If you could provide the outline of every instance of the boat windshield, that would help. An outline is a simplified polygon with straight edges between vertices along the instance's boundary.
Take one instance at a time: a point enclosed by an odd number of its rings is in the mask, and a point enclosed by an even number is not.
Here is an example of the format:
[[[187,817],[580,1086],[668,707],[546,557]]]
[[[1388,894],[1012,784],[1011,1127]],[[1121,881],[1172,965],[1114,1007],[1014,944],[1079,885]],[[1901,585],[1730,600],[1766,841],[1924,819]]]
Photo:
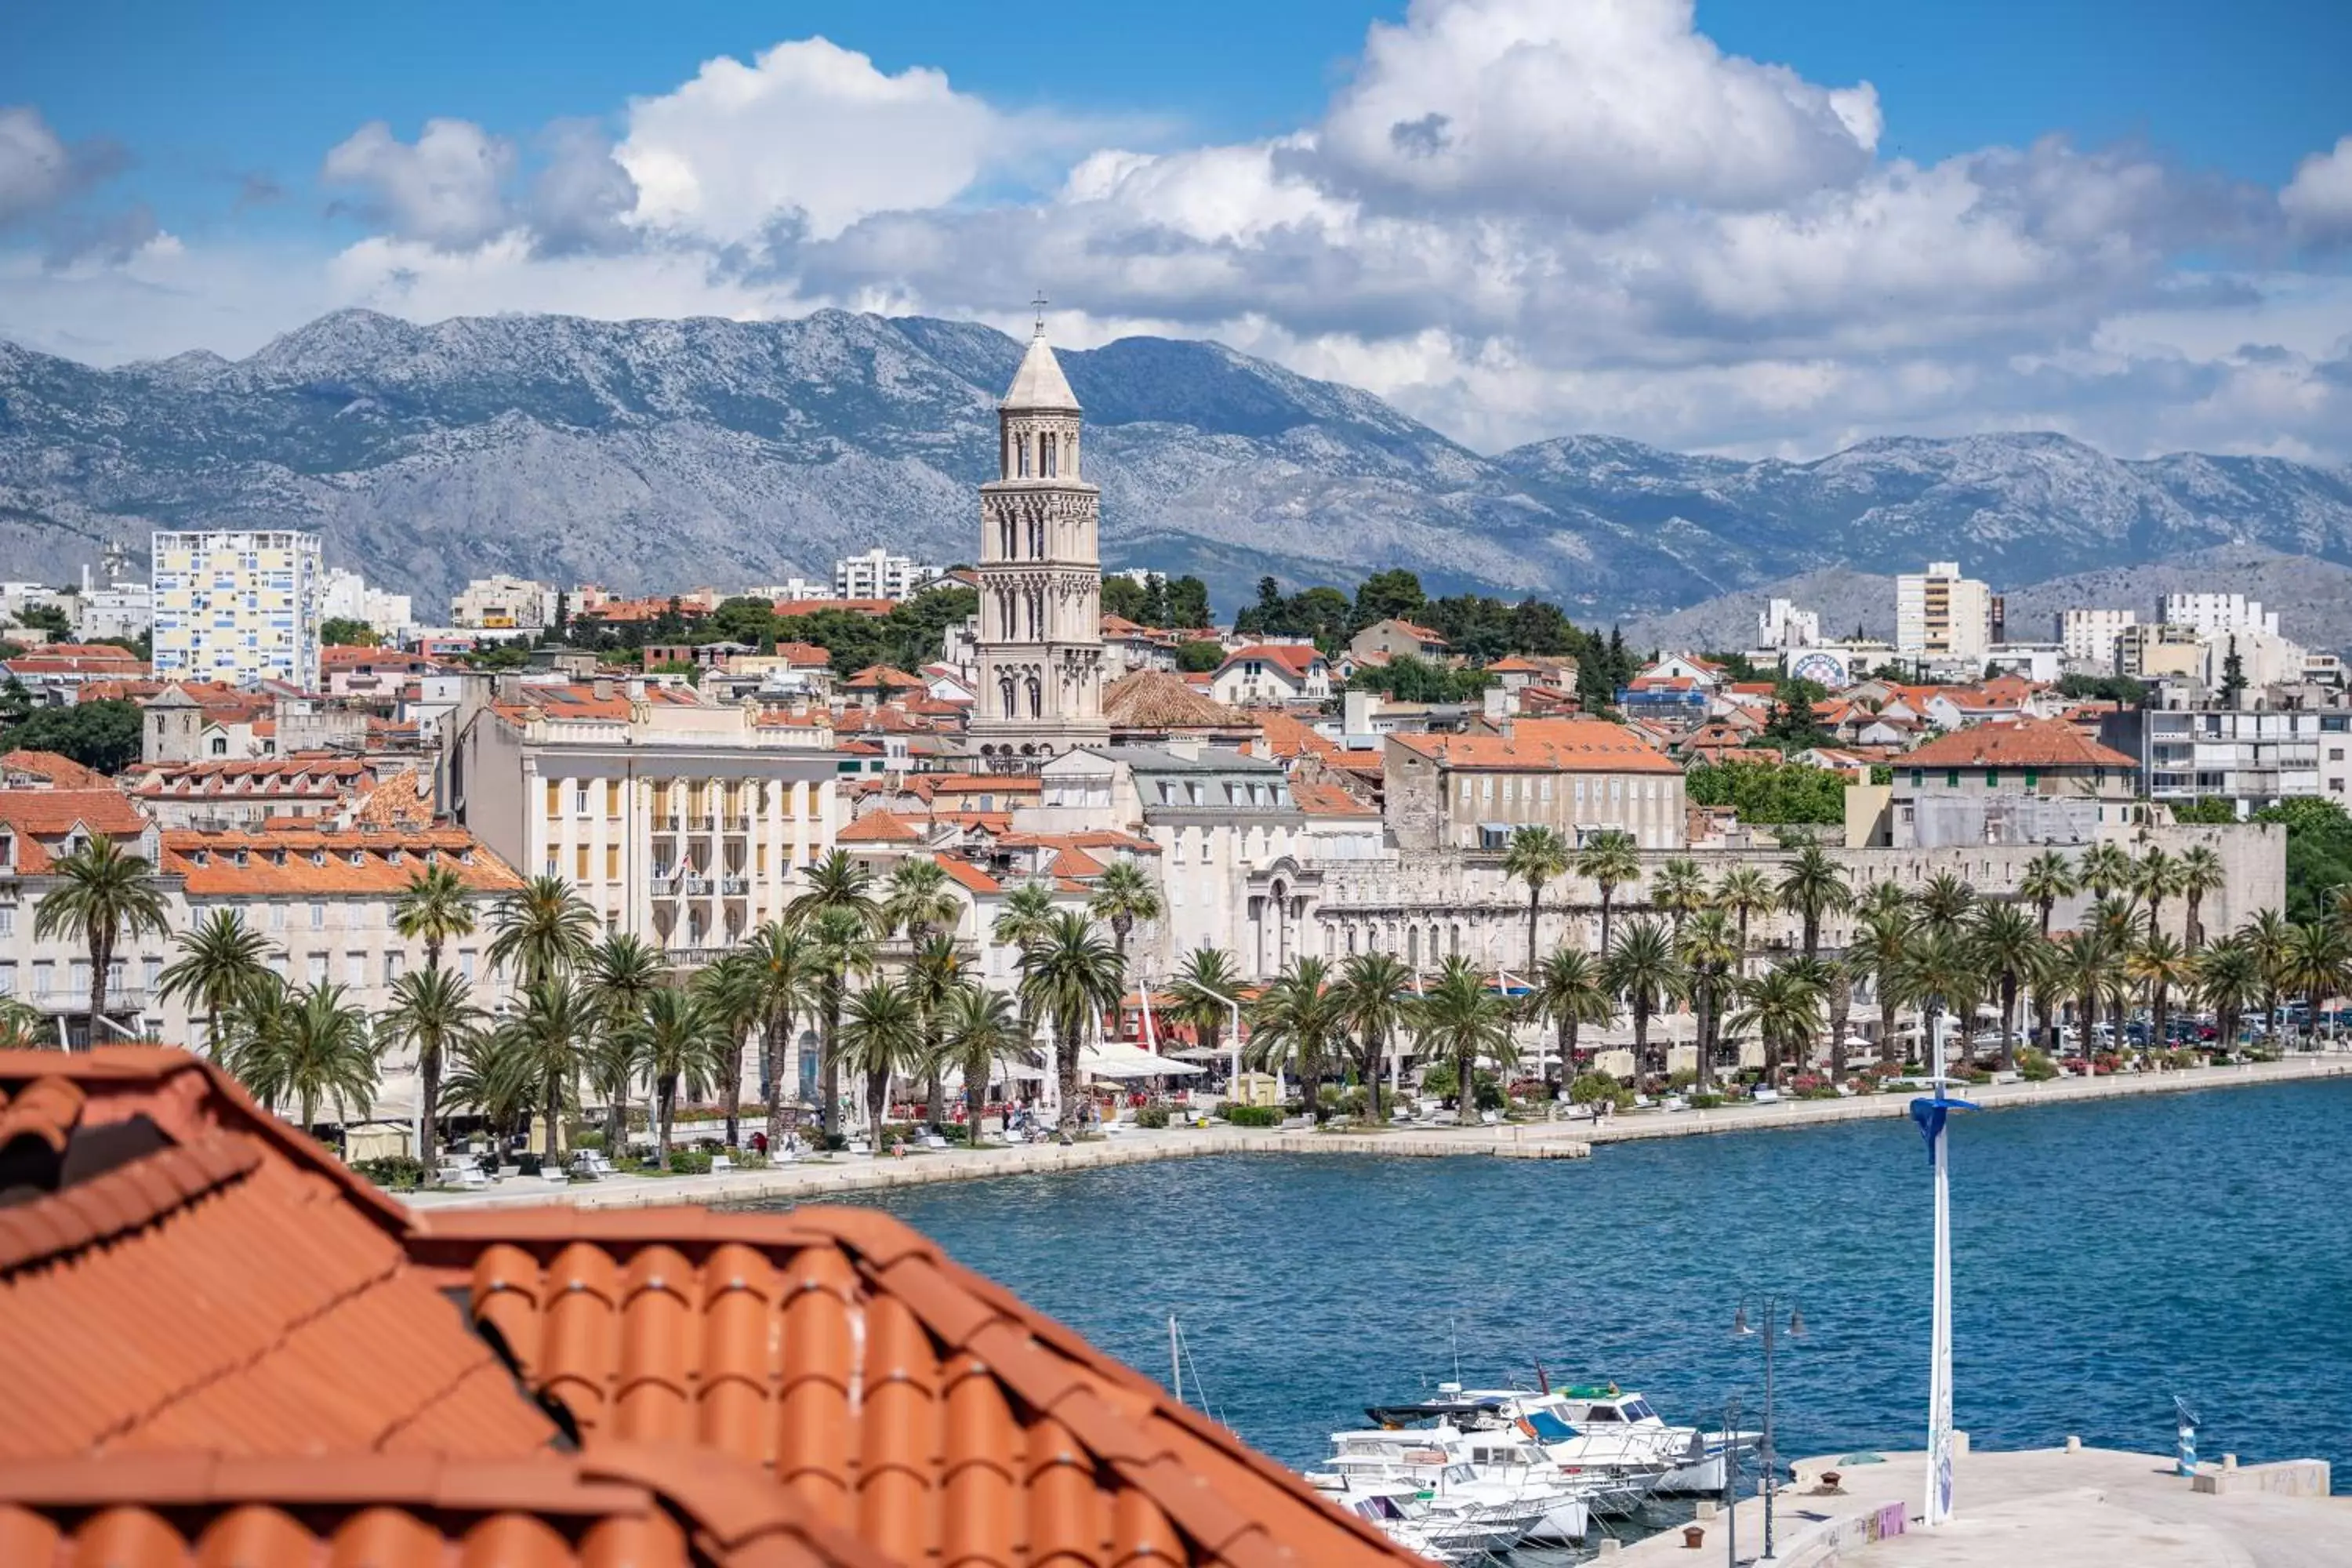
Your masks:
[[[1620,1422],[1622,1418],[1616,1405],[1596,1405],[1590,1409],[1585,1418],[1588,1422],[1598,1423],[1613,1423]]]
[[[1465,1484],[1474,1481],[1476,1478],[1475,1468],[1468,1462],[1459,1462],[1447,1465],[1442,1472],[1442,1479],[1450,1484]]]
[[[1637,1398],[1623,1404],[1622,1409],[1625,1420],[1637,1421],[1657,1419],[1656,1414],[1644,1399]]]
[[[1573,1440],[1578,1435],[1575,1429],[1557,1415],[1549,1411],[1539,1410],[1528,1413],[1524,1419],[1535,1436],[1543,1443],[1550,1444]]]

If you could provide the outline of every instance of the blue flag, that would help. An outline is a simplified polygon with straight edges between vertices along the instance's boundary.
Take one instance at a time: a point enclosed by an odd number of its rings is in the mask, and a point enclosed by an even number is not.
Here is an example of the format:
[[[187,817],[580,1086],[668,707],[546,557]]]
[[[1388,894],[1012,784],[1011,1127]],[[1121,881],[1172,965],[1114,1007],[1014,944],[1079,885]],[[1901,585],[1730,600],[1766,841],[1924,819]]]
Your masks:
[[[1979,1108],[1971,1102],[1949,1097],[1940,1092],[1935,1096],[1914,1099],[1910,1103],[1910,1115],[1918,1127],[1927,1144],[1929,1161],[1933,1163],[1935,1142],[1945,1127],[1948,1113],[1952,1110],[1974,1110]]]

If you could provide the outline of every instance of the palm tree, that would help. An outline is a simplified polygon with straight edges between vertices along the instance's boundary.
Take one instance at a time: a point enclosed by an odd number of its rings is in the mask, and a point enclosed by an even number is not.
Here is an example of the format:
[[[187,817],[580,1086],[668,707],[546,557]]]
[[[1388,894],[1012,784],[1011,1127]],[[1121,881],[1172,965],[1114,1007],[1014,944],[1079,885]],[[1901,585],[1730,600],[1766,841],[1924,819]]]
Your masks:
[[[1512,1006],[1468,961],[1457,955],[1446,959],[1434,980],[1412,1005],[1411,1017],[1420,1045],[1453,1063],[1455,1072],[1458,1124],[1473,1125],[1477,1122],[1475,1070],[1482,1055],[1506,1066],[1512,1058]]]
[[[1751,950],[1749,938],[1751,917],[1778,908],[1778,896],[1760,868],[1744,864],[1727,872],[1716,889],[1715,902],[1734,917],[1740,953],[1737,967],[1738,977],[1745,978],[1747,956]]]
[[[881,905],[874,899],[872,873],[846,851],[835,848],[806,868],[807,890],[796,896],[787,906],[785,919],[799,925],[813,921],[821,910],[846,908],[857,915],[864,923],[877,930],[883,929]]]
[[[2116,889],[2132,888],[2136,879],[2134,864],[2128,853],[2114,842],[2100,842],[2084,850],[2075,866],[2074,878],[2079,889],[2088,890],[2100,900],[2105,900]]]
[[[1054,910],[1052,889],[1044,882],[1023,883],[1007,894],[992,928],[991,937],[997,944],[1024,949],[1044,937]]]
[[[2242,937],[2229,937],[2196,955],[2196,991],[2201,1005],[2214,1011],[2217,1047],[2224,1051],[2234,1047],[2245,1011],[2263,1000],[2264,983],[2260,962],[2252,945]]]
[[[2159,930],[2152,932],[2126,957],[2125,971],[2130,981],[2145,988],[2149,999],[2150,1017],[2149,1050],[2154,1051],[2168,1047],[2168,999],[2172,994],[2194,984],[2196,964],[2184,944]]]
[[[1819,845],[1809,843],[1798,851],[1777,888],[1781,908],[1801,918],[1803,957],[1818,957],[1820,928],[1823,915],[1850,909],[1853,898],[1844,869]]]
[[[710,1026],[712,1037],[711,1075],[719,1089],[724,1122],[724,1144],[728,1149],[740,1149],[740,1085],[743,1047],[748,1035],[762,1020],[764,1005],[754,960],[739,949],[723,955],[696,973],[690,986]]]
[[[2203,937],[2200,914],[2202,902],[2208,895],[2221,890],[2227,883],[2226,869],[2218,853],[2209,846],[2198,845],[2187,848],[2179,858],[2176,889],[2183,898],[2185,905],[2186,941],[2191,952],[2202,946]]]
[[[334,1104],[338,1121],[348,1121],[354,1106],[363,1111],[373,1104],[379,1079],[378,1056],[363,1010],[346,1003],[344,988],[331,984],[268,997],[269,1017],[259,1021],[232,1066],[237,1077],[268,1103],[289,1097],[299,1106],[299,1124],[306,1132],[316,1123],[319,1102],[323,1099]]]
[[[515,1096],[525,1108],[541,1111],[545,1117],[547,1156],[557,1159],[562,1152],[562,1115],[565,1105],[576,1099],[573,1085],[583,1058],[600,1031],[601,1011],[589,994],[558,973],[523,986],[520,1011],[509,1016],[497,1031],[499,1067],[513,1079]]]
[[[784,1135],[782,1110],[786,1058],[795,1017],[809,1000],[814,981],[814,949],[806,932],[783,921],[770,921],[755,930],[742,952],[754,976],[760,1006],[767,1134],[771,1151],[782,1148]]]
[[[1546,1087],[1556,1091],[1564,1078],[1575,1074],[1579,1033],[1584,1024],[1605,1024],[1613,1014],[1613,1005],[1604,978],[1604,964],[1593,955],[1562,942],[1537,967],[1524,1005],[1531,1019],[1549,1022],[1557,1031],[1557,1057],[1546,1065]]]
[[[1648,1034],[1650,1019],[1667,1004],[1685,994],[1689,977],[1664,922],[1643,919],[1630,922],[1606,957],[1602,970],[1610,991],[1623,999],[1632,1017],[1636,1077],[1649,1069]]]
[[[1879,1046],[1882,1056],[1890,1060],[1895,1047],[1897,1014],[1903,1003],[1901,971],[1916,936],[1916,922],[1907,902],[1885,903],[1873,900],[1856,927],[1843,961],[1856,979],[1868,979],[1874,990],[1879,1015],[1881,1032]]]
[[[957,984],[940,1012],[944,1047],[960,1065],[964,1085],[968,1140],[977,1147],[985,1110],[987,1090],[993,1063],[1018,1054],[1021,1048],[1017,1020],[1008,997],[972,982]]]
[[[477,925],[465,881],[450,868],[436,861],[414,874],[394,903],[392,916],[394,928],[404,941],[423,941],[428,970],[438,970],[446,940],[473,933]]]
[[[181,932],[173,939],[181,955],[162,972],[160,995],[163,1000],[184,999],[192,1008],[200,1007],[208,1051],[213,1060],[219,1061],[223,1054],[215,1026],[267,970],[271,943],[246,925],[236,910],[215,910],[194,930]]]
[[[2049,938],[2055,903],[2076,893],[2080,888],[2075,867],[2061,850],[2050,849],[2034,856],[2025,866],[2019,885],[2019,898],[2036,906],[2040,933],[2045,939]]]
[[[1932,1048],[1937,1021],[1948,1014],[1959,1019],[1964,1054],[1969,1030],[1984,981],[1977,955],[1966,935],[1957,931],[1937,930],[1923,925],[1911,942],[1897,974],[1901,994],[1922,1008],[1923,1041]]]
[[[931,933],[913,951],[905,978],[906,987],[917,1006],[922,1027],[922,1060],[926,1076],[926,1118],[934,1129],[942,1125],[946,1118],[942,1079],[947,1059],[942,1047],[941,1013],[948,997],[962,984],[963,958],[953,934],[943,931]]]
[[[871,917],[861,913],[852,902],[815,908],[802,931],[809,940],[821,1037],[821,1128],[829,1138],[837,1131],[840,1089],[840,1031],[844,994],[853,978],[870,973],[878,964],[878,945]]]
[[[669,983],[668,962],[659,951],[635,934],[615,932],[598,943],[585,960],[583,977],[589,1000],[602,1016],[596,1044],[590,1051],[589,1078],[604,1102],[608,1154],[616,1158],[625,1152],[627,1142],[627,1103],[635,1078],[635,1026],[642,1017],[646,998]]]
[[[1830,1065],[1833,1082],[1842,1082],[1846,1076],[1854,972],[1843,951],[1837,958],[1819,961],[1826,984],[1831,1047]]]
[[[928,857],[901,859],[884,889],[879,918],[884,931],[904,931],[911,946],[919,946],[933,931],[952,931],[960,921],[964,903],[952,889],[947,872],[936,858]]]
[[[1690,919],[1677,932],[1676,952],[1690,977],[1690,988],[1696,1013],[1696,1084],[1704,1093],[1712,1088],[1715,1049],[1727,991],[1737,984],[1736,971],[1743,954],[1727,910],[1706,908]]]
[[[1327,1118],[1318,1098],[1324,1065],[1342,1037],[1341,1002],[1330,981],[1328,963],[1321,958],[1303,957],[1268,984],[1250,1005],[1252,1063],[1262,1071],[1287,1062],[1299,1079],[1304,1102],[1318,1126]]]
[[[537,1088],[528,1076],[530,1066],[510,1037],[499,1032],[473,1035],[460,1041],[455,1048],[443,1088],[445,1104],[470,1109],[480,1115],[489,1131],[501,1141],[514,1134],[528,1120]],[[601,1036],[589,1059],[600,1062],[608,1047]],[[635,1074],[634,1058],[624,1053],[624,1077]]]
[[[2065,988],[2076,998],[2078,1047],[2087,1064],[2095,1053],[2095,1033],[2100,998],[2114,990],[2115,977],[2121,961],[2121,949],[2112,934],[2095,926],[2085,926],[2059,937],[2060,952],[2059,970]]]
[[[2000,1065],[2003,1070],[2012,1070],[2016,1064],[2015,1022],[2019,990],[2031,977],[2037,950],[2043,941],[2032,918],[2021,904],[1993,901],[1980,906],[1969,935],[1977,960],[1999,989],[2001,1037]]]
[[[2295,926],[2288,945],[2286,973],[2291,985],[2304,995],[2307,1005],[2306,1030],[2315,1030],[2326,1001],[2341,991],[2352,968],[2352,941],[2347,941],[2344,929],[2332,921],[2320,920]]]
[[[1853,910],[1859,919],[1884,911],[1909,913],[1912,910],[1912,898],[1900,883],[1891,876],[1886,879],[1874,882],[1854,897]]]
[[[1696,862],[1685,857],[1675,857],[1663,863],[1652,885],[1652,904],[1668,916],[1673,932],[1679,939],[1685,917],[1706,904],[1708,893],[1705,879]]]
[[[1095,918],[1107,923],[1112,932],[1115,952],[1124,963],[1129,937],[1136,923],[1158,920],[1162,912],[1162,902],[1150,877],[1132,859],[1118,859],[1108,866],[1097,881],[1088,910]]]
[[[438,1114],[444,1065],[452,1053],[477,1034],[487,1015],[471,1002],[469,984],[456,972],[428,968],[403,973],[392,985],[392,1007],[379,1020],[377,1034],[380,1046],[406,1045],[415,1049],[419,1079],[420,1162],[429,1170],[436,1164],[438,1148]]]
[[[1356,1045],[1360,1073],[1366,1089],[1369,1116],[1375,1123],[1382,1119],[1380,1080],[1390,1041],[1407,1022],[1409,1004],[1407,994],[1414,978],[1400,959],[1390,953],[1371,951],[1349,956],[1342,964],[1337,988],[1340,1028]]]
[[[541,875],[501,899],[492,913],[493,938],[488,952],[491,963],[512,971],[524,989],[571,971],[589,955],[598,923],[594,910],[560,877]]]
[[[1172,1015],[1194,1028],[1196,1042],[1213,1051],[1224,1035],[1227,1017],[1234,1012],[1241,980],[1233,956],[1223,949],[1203,945],[1188,953],[1180,964],[1170,988],[1178,1002]]]
[[[1756,1031],[1763,1048],[1768,1083],[1778,1086],[1782,1060],[1791,1055],[1802,1056],[1820,1028],[1819,1011],[1823,994],[1818,959],[1810,963],[1801,958],[1769,970],[1741,986],[1741,1007],[1730,1023],[1735,1032]]]
[[[2161,906],[2165,900],[2186,890],[2180,861],[2159,846],[2149,847],[2137,863],[2134,890],[2147,903],[2147,931],[2152,938],[2159,930]]]
[[[1124,993],[1124,962],[1101,938],[1090,917],[1076,910],[1056,912],[1042,939],[1022,953],[1020,990],[1034,1016],[1043,1018],[1055,1033],[1062,1128],[1066,1132],[1078,1125],[1079,1054],[1087,1026],[1097,1013],[1116,1012]]]
[[[2253,955],[2263,984],[2264,1031],[2276,1031],[2280,1019],[2280,997],[2290,983],[2292,950],[2294,928],[2279,910],[2270,909],[2260,911],[2241,932]]]
[[[1950,871],[1941,871],[1930,878],[1920,889],[1916,899],[1923,928],[1931,933],[1952,934],[1959,931],[1975,903],[1975,891],[1968,883]]]
[[[53,862],[52,872],[60,884],[39,900],[33,926],[37,941],[61,937],[85,943],[91,967],[88,1044],[95,1047],[101,1036],[110,969],[118,946],[142,934],[164,934],[168,930],[165,900],[154,883],[151,866],[142,856],[123,850],[110,836],[96,833],[86,844]]]
[[[0,997],[0,1050],[35,1050],[54,1048],[57,1042],[45,1016],[30,1005],[13,997]]]
[[[1544,825],[1527,825],[1515,827],[1507,843],[1502,867],[1506,883],[1514,879],[1526,882],[1528,892],[1527,921],[1527,965],[1530,975],[1538,963],[1538,930],[1542,890],[1549,882],[1565,874],[1574,859],[1569,841],[1556,829]]]
[[[644,998],[642,1014],[629,1026],[637,1065],[653,1086],[656,1155],[661,1170],[670,1169],[671,1132],[680,1090],[692,1100],[701,1100],[721,1067],[722,1027],[693,991],[663,986]]]
[[[1601,915],[1601,951],[1605,954],[1611,947],[1612,899],[1616,888],[1638,879],[1641,873],[1638,847],[1632,835],[1621,829],[1602,829],[1589,835],[1576,856],[1575,874],[1592,881],[1598,889]]]

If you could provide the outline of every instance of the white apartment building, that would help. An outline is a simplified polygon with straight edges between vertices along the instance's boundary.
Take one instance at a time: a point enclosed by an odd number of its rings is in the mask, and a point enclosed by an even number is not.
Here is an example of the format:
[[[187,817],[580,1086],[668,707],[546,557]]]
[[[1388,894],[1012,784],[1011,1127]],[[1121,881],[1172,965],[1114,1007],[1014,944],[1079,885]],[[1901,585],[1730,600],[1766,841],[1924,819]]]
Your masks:
[[[907,599],[944,574],[944,568],[920,563],[907,556],[891,554],[878,546],[871,551],[837,560],[835,564],[834,596],[845,599]]]
[[[2260,697],[2266,687],[2298,682],[2304,679],[2308,656],[2305,649],[2275,634],[2243,630],[2208,636],[2201,639],[2199,677],[2208,692],[2223,693],[2229,679],[2231,658],[2237,658],[2239,679],[2244,683],[2242,703]]]
[[[1985,582],[1962,577],[1958,562],[1930,563],[1924,573],[1904,574],[1897,577],[1895,647],[1902,655],[1981,659],[1992,643],[1992,596]]]
[[[2323,711],[2265,709],[2194,710],[2135,709],[2101,716],[2101,741],[2137,760],[2150,800],[2182,803],[2206,796],[2243,802],[2250,810],[2286,798],[2323,794]]]
[[[470,581],[452,603],[452,625],[458,627],[489,629],[540,629],[554,623],[558,592],[549,584],[501,574]]]
[[[479,682],[453,722],[449,795],[455,817],[526,876],[556,875],[571,882],[610,931],[635,933],[683,963],[703,962],[782,913],[798,889],[794,873],[832,847],[837,758],[829,748],[830,731],[771,720],[751,705],[709,703],[688,688],[648,687],[644,681],[531,685],[509,680],[489,694]]]
[[[2070,662],[2087,663],[2105,671],[2115,668],[2117,638],[2125,629],[2137,624],[2137,612],[2128,609],[2075,608],[2061,611],[2055,618],[2055,634],[2065,658]]]
[[[318,535],[289,531],[156,531],[152,537],[152,668],[160,679],[195,679],[249,685],[267,679],[283,680],[310,689],[318,685],[323,575]]]
[[[1819,613],[1798,608],[1791,600],[1774,597],[1758,616],[1758,648],[1788,651],[1815,647],[1821,641]]]
[[[406,635],[415,626],[412,595],[386,593],[371,587],[359,573],[336,568],[327,574],[322,599],[321,620],[342,619],[361,622],[383,637],[395,640]]]
[[[2249,632],[2278,637],[2280,625],[2276,612],[2265,613],[2260,602],[2249,600],[2240,594],[2212,592],[2167,594],[2160,598],[2158,619],[2165,624],[2189,627],[2204,637],[2236,632]]]
[[[836,596],[830,584],[793,576],[782,584],[749,586],[741,591],[741,596],[769,600],[774,603],[796,603],[820,601]]]

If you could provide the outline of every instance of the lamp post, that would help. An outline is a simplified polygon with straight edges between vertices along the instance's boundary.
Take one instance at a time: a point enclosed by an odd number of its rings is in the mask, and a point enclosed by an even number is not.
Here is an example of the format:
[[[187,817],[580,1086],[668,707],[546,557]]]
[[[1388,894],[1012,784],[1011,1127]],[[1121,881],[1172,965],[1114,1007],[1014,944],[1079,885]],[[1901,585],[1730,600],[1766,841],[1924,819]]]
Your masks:
[[[1775,1559],[1776,1541],[1774,1501],[1777,1481],[1775,1362],[1782,1300],[1769,1293],[1760,1300],[1761,1338],[1764,1359],[1764,1408],[1759,1456],[1762,1473],[1759,1489],[1764,1504],[1764,1548],[1759,1562]],[[1750,1326],[1745,1300],[1737,1309],[1732,1332],[1738,1338],[1757,1337],[1759,1331]],[[1801,1339],[1807,1333],[1801,1310],[1792,1303],[1788,1307],[1787,1333],[1792,1338]],[[1727,1463],[1736,1464],[1736,1434],[1727,1429]]]

